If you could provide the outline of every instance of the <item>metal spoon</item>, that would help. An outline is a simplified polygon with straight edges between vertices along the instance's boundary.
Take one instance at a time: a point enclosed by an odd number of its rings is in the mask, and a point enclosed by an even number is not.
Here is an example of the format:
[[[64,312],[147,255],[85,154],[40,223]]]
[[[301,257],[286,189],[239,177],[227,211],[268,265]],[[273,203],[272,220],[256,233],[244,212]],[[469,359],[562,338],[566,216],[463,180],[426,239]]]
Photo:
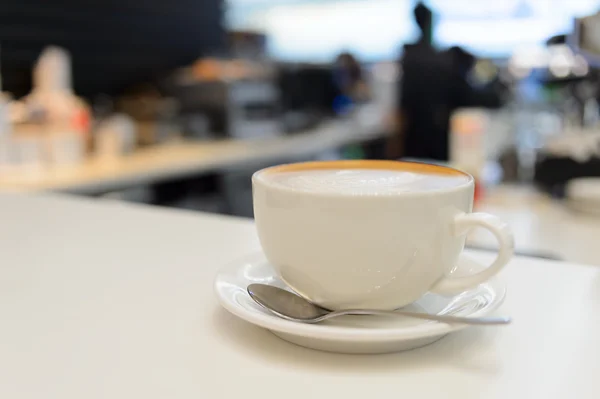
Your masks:
[[[512,321],[510,317],[485,317],[473,318],[444,315],[439,315],[398,310],[394,311],[368,310],[357,309],[334,311],[330,311],[320,307],[293,293],[280,288],[263,284],[252,284],[248,286],[247,290],[252,299],[267,310],[284,319],[297,322],[312,324],[343,315],[370,315],[393,316],[403,316],[442,322],[451,324],[456,323],[474,325],[499,325],[508,324]]]

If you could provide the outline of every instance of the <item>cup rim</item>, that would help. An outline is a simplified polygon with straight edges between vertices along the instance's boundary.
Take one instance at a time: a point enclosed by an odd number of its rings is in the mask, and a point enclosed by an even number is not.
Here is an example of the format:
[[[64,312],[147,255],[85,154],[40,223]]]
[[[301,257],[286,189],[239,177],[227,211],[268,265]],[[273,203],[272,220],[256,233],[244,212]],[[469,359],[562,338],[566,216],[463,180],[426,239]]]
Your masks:
[[[382,195],[372,196],[374,198],[385,198],[403,196],[424,196],[428,195],[453,192],[462,190],[474,184],[474,177],[468,173],[452,167],[423,162],[384,160],[328,160],[326,161],[312,161],[282,164],[264,168],[254,173],[252,177],[253,184],[261,184],[272,189],[313,196],[328,197],[334,196],[341,197],[353,197],[355,196],[334,192],[311,192],[281,185],[271,184],[265,179],[260,177],[267,174],[276,173],[294,172],[308,170],[349,169],[371,169],[413,171],[431,174],[464,176],[469,179],[465,182],[455,186],[425,191],[413,191],[389,193]],[[367,194],[355,197],[369,197],[370,195]]]

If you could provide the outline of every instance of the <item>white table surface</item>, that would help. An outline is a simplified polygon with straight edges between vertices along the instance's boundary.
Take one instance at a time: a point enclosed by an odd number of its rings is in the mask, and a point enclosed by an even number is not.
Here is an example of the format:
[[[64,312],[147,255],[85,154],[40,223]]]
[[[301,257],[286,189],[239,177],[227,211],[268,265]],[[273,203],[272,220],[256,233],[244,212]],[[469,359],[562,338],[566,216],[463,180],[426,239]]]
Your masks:
[[[598,398],[600,380],[600,268],[525,258],[515,258],[501,276],[508,282],[508,296],[499,313],[512,315],[516,321],[506,328],[470,328],[447,337],[428,347],[393,355],[355,356],[322,353],[290,345],[265,331],[235,318],[220,308],[212,291],[212,279],[220,266],[259,248],[251,221],[94,200],[0,194],[0,398],[23,399],[239,398],[362,398],[370,397],[517,398]]]

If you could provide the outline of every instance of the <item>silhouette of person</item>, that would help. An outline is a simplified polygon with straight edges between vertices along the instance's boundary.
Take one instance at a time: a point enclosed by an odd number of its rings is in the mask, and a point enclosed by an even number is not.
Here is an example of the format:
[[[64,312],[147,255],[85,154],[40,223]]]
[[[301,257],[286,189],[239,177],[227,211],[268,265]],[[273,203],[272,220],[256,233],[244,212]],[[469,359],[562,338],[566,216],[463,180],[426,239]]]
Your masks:
[[[388,156],[393,158],[404,157],[443,161],[449,161],[449,125],[452,112],[459,107],[476,106],[499,106],[499,102],[492,93],[478,94],[470,85],[467,80],[468,73],[475,63],[475,57],[457,46],[445,52],[438,52],[432,45],[433,27],[433,12],[420,2],[414,9],[414,19],[421,33],[419,38],[414,44],[405,44],[401,64],[402,76],[398,83],[397,119],[396,130],[388,145]]]

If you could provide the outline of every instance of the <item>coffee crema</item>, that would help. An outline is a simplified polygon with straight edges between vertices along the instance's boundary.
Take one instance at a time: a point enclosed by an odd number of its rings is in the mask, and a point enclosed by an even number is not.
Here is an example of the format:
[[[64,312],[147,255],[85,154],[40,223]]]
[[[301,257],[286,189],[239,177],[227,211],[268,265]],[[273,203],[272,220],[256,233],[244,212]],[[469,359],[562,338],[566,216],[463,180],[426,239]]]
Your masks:
[[[464,185],[470,181],[470,177],[459,172],[455,173],[440,174],[417,171],[378,169],[366,168],[347,169],[314,169],[287,171],[276,171],[259,176],[265,182],[289,189],[305,192],[329,194],[337,193],[347,195],[388,195],[401,193],[434,191],[447,189]]]

